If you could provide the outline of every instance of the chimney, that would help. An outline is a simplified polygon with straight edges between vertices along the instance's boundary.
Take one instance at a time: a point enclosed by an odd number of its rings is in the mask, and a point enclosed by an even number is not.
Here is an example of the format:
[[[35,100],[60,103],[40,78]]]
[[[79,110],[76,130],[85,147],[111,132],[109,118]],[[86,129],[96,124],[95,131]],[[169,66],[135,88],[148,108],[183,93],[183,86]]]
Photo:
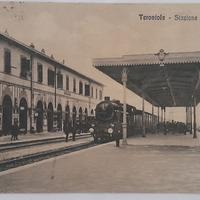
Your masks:
[[[31,48],[35,48],[34,44],[32,42],[30,45]]]
[[[52,53],[51,55],[51,59],[54,59],[54,57]]]
[[[9,34],[8,32],[6,28],[5,33],[6,35],[10,35]]]
[[[110,97],[109,96],[105,96],[104,99],[106,101],[110,101]]]
[[[45,53],[45,49],[43,47],[41,51],[44,55]]]

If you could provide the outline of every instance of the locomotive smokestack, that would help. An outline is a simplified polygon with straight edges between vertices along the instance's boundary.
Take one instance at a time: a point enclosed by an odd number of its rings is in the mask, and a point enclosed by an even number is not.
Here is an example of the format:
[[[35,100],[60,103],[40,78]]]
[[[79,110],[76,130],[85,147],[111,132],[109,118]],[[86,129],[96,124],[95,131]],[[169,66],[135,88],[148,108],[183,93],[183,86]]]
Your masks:
[[[109,96],[105,96],[104,99],[106,101],[110,101],[110,97]]]

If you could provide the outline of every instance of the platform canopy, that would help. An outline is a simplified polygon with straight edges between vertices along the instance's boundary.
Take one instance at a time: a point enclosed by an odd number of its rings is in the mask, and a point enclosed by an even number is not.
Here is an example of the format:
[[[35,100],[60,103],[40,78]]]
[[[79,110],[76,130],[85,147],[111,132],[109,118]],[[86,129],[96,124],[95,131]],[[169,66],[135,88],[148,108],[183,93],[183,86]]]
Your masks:
[[[99,58],[93,59],[93,66],[120,83],[122,83],[121,79],[122,75],[122,71],[125,67],[128,73],[127,88],[144,98],[151,103],[156,106],[166,107],[183,106],[189,106],[193,105],[193,97],[195,97],[197,104],[200,100],[200,52],[192,52],[170,53],[166,53],[162,48],[158,53],[154,54],[131,55],[127,55],[117,58]]]

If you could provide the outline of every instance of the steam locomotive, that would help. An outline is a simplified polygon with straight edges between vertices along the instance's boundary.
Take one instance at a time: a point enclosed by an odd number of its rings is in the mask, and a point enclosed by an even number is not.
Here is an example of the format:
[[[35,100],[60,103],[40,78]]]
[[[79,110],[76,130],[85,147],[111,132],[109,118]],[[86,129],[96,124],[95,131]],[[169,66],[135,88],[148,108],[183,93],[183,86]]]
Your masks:
[[[112,100],[112,102],[109,98],[105,98],[105,100],[96,105],[95,119],[91,124],[89,131],[93,136],[94,140],[95,143],[99,143],[106,142],[114,140],[115,136],[116,133],[120,133],[122,136],[122,126],[121,126],[123,118],[123,105],[117,100]],[[137,109],[133,106],[127,104],[126,117],[127,115],[127,129],[128,137],[131,136],[142,133],[142,111]],[[157,116],[153,115],[149,113],[145,112],[144,115],[144,120],[146,132],[154,132],[157,124]]]

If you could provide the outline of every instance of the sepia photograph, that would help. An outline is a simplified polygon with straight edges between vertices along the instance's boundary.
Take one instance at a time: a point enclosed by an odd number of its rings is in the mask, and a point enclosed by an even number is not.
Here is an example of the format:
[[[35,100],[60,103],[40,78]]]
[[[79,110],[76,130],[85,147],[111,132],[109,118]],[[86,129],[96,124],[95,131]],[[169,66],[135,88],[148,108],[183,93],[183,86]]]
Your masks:
[[[23,2],[6,2],[0,2],[0,196],[4,194],[59,194],[170,194],[200,194],[200,33],[200,4],[158,4],[111,3]]]

